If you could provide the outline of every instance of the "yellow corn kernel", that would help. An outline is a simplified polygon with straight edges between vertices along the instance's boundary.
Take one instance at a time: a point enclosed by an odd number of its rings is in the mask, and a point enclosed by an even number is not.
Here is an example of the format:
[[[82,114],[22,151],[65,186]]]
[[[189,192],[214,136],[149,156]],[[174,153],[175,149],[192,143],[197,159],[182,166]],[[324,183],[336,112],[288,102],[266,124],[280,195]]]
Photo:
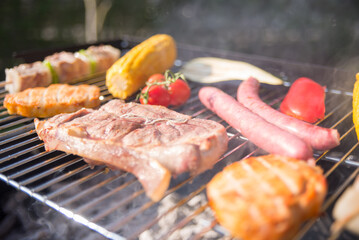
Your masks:
[[[359,73],[357,73],[356,76],[356,81],[354,85],[353,94],[353,120],[356,131],[356,133],[359,140]]]

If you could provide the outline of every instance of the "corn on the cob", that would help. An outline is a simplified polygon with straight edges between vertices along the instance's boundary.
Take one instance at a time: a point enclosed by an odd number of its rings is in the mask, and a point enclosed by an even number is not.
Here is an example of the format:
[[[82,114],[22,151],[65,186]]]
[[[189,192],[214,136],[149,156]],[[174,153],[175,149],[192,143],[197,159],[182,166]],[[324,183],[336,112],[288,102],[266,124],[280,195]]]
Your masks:
[[[163,72],[167,69],[171,68],[176,58],[177,54],[176,44],[174,40],[171,36],[164,34],[159,34],[153,36],[136,46],[111,66],[106,75],[106,85],[110,93],[115,97],[125,99],[133,94],[145,85],[146,80],[153,74]]]
[[[359,73],[357,73],[356,76],[356,81],[354,85],[353,94],[353,120],[356,131],[356,133],[359,140]]]

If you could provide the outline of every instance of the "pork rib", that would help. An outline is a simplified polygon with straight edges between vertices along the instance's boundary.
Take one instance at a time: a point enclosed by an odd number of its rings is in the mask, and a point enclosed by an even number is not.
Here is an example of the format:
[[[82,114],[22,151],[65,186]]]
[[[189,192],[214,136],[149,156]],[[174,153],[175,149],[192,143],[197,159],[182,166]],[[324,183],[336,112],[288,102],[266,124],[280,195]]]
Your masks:
[[[98,110],[82,109],[74,113],[58,115],[50,119],[43,121],[35,120],[36,130],[39,136],[45,143],[46,150],[59,150],[82,156],[90,164],[104,164],[112,168],[124,170],[132,173],[139,179],[149,197],[155,201],[159,201],[168,187],[171,175],[175,176],[184,172],[188,171],[192,174],[198,174],[212,167],[227,148],[228,138],[224,127],[220,124],[209,120],[199,119],[192,119],[188,116],[160,106],[143,105],[134,103],[125,103],[120,100],[112,100]]]

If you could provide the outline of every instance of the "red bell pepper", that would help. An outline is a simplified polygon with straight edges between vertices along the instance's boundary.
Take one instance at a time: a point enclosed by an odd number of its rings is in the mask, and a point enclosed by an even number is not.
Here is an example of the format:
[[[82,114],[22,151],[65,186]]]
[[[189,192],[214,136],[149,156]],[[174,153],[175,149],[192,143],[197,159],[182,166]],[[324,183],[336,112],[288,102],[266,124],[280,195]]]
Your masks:
[[[314,81],[308,78],[303,77],[297,79],[291,86],[287,94],[282,102],[280,106],[280,111],[286,114],[294,117],[308,122],[313,123],[320,119],[323,119],[325,114],[325,89],[327,89]]]

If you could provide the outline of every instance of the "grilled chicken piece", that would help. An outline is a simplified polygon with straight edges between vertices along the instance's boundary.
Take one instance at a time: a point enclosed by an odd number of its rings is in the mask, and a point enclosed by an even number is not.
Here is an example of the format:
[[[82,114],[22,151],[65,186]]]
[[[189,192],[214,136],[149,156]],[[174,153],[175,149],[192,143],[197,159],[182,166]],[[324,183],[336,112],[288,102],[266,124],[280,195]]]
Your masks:
[[[51,84],[52,80],[51,72],[50,72],[49,68],[44,65],[39,61],[29,64],[21,64],[13,68],[5,70],[6,74],[6,82],[5,89],[11,93],[19,92],[24,90],[28,88],[37,87],[45,87]]]
[[[31,88],[19,93],[5,95],[4,106],[7,109],[9,114],[18,114],[27,117],[37,117],[41,118],[50,117],[62,113],[67,113],[76,111],[84,107],[87,108],[94,108],[100,105],[99,95],[100,97],[100,89],[96,86],[85,85],[73,86],[65,84],[53,84],[46,88],[44,87]]]
[[[302,222],[318,215],[327,191],[327,186],[326,181],[319,167],[312,166],[303,161],[278,155],[267,155],[259,157],[253,157],[236,162],[226,167],[211,180],[207,188],[207,193],[210,205],[214,212],[217,219],[220,224],[230,231],[233,236],[238,237],[244,240],[253,239],[291,239],[298,230]]]
[[[193,119],[189,116],[173,111],[161,106],[136,104],[137,103],[125,103],[120,100],[112,100],[98,110],[82,109],[75,113],[61,114],[44,121],[35,120],[36,130],[39,136],[45,143],[45,147],[47,151],[55,149],[82,156],[86,162],[92,165],[106,165],[114,169],[120,169],[130,172],[136,176],[143,186],[147,195],[156,202],[162,198],[169,185],[171,177],[186,172],[193,174],[198,174],[212,167],[227,148],[228,138],[224,127],[217,122],[201,119]]]

